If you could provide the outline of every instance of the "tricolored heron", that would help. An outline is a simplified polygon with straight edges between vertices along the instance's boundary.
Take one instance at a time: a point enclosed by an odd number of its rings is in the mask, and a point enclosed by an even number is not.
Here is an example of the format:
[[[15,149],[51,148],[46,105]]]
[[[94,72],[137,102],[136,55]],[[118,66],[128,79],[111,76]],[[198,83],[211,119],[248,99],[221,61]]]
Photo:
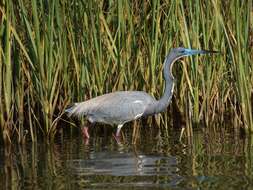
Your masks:
[[[158,100],[151,96],[147,93],[142,91],[119,91],[106,94],[96,97],[80,103],[76,103],[71,107],[65,110],[70,115],[81,116],[85,115],[90,123],[93,124],[97,122],[102,123],[113,125],[117,125],[116,137],[119,137],[121,129],[126,122],[132,121],[137,119],[141,117],[149,116],[157,114],[165,110],[169,104],[171,100],[173,92],[174,86],[174,77],[172,73],[172,68],[174,63],[179,59],[186,56],[194,55],[199,54],[216,53],[216,51],[187,49],[181,47],[172,49],[165,59],[163,72],[165,81],[165,88],[163,96]],[[89,138],[88,127],[84,127],[83,130],[85,137]],[[181,139],[182,132],[181,131],[180,138]]]

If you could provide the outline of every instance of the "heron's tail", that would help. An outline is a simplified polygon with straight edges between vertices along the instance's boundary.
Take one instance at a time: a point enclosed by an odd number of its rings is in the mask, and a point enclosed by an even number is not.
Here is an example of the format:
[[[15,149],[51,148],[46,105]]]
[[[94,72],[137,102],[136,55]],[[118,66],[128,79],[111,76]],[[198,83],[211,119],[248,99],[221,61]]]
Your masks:
[[[69,116],[73,115],[75,112],[75,108],[77,107],[78,103],[75,103],[71,105],[65,110],[65,113],[69,114],[67,115]]]
[[[74,103],[74,104],[68,107],[65,111],[69,117],[73,115],[75,116],[79,116],[79,117],[83,115],[84,113],[84,111],[82,109],[82,103]]]

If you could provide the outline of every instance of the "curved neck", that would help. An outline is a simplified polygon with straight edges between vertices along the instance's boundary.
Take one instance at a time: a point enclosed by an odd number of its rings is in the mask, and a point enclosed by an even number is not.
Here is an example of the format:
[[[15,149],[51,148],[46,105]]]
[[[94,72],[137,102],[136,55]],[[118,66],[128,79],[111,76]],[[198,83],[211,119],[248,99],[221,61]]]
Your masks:
[[[168,54],[164,62],[164,68],[163,72],[165,81],[165,88],[164,93],[160,100],[158,100],[158,105],[156,111],[156,113],[158,113],[166,109],[170,102],[173,94],[174,86],[174,78],[172,74],[172,69],[174,62],[178,59],[174,57],[173,54]]]

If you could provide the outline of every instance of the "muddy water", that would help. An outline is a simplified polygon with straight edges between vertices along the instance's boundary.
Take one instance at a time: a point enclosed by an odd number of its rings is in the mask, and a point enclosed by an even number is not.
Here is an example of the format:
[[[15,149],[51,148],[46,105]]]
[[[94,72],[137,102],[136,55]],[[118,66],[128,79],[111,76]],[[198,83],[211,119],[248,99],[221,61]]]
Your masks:
[[[230,133],[214,134],[211,135],[204,132],[194,131],[194,137],[190,139],[184,138],[182,143],[178,142],[178,133],[172,131],[168,137],[162,133],[151,131],[148,129],[141,131],[141,135],[134,146],[131,142],[132,138],[131,129],[125,129],[124,136],[119,144],[117,143],[110,133],[104,134],[98,136],[93,132],[89,141],[83,139],[81,134],[76,133],[64,132],[56,138],[55,142],[47,144],[43,141],[33,144],[28,142],[25,146],[20,146],[16,145],[9,149],[1,147],[0,152],[0,189],[115,189],[253,189],[253,152],[251,140],[245,137],[241,137]]]

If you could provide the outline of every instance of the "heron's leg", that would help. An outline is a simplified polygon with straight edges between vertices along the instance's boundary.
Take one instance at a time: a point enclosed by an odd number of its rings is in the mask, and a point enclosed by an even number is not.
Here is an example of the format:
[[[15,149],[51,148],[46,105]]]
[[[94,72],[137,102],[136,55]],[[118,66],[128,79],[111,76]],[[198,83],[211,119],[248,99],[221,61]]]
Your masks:
[[[89,137],[88,128],[88,126],[83,126],[82,129],[82,133],[84,137],[89,139],[90,135]]]
[[[89,139],[90,136],[88,132],[89,127],[91,127],[95,125],[95,122],[90,122],[86,123],[84,126],[83,124],[82,131],[83,137]]]
[[[120,135],[121,128],[123,127],[123,124],[121,124],[117,126],[116,138],[117,137],[121,136]]]
[[[185,127],[182,127],[180,134],[179,141],[181,142],[182,137],[185,130]]]

